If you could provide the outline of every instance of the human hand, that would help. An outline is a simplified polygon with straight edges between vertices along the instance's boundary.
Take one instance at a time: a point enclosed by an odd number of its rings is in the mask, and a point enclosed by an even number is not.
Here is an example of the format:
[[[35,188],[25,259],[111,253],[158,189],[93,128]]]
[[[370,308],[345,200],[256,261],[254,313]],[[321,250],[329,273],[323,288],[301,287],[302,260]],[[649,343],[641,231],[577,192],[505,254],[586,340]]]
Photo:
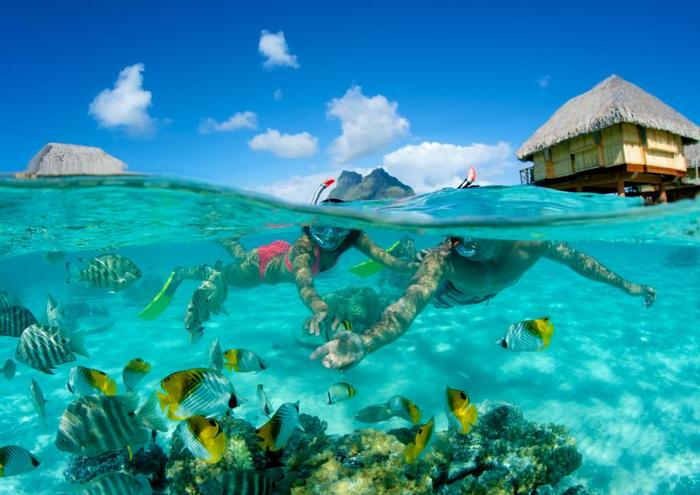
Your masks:
[[[317,312],[306,320],[304,326],[310,334],[318,336],[324,327],[330,324],[330,330],[335,331],[340,326],[341,320],[338,316],[326,310]]]
[[[360,335],[347,331],[342,331],[337,334],[334,339],[319,347],[308,357],[313,360],[322,356],[321,362],[324,367],[329,368],[335,368],[343,371],[357,365],[367,354],[367,349]]]
[[[645,285],[641,285],[633,284],[629,291],[629,294],[635,296],[644,296],[644,304],[646,308],[650,307],[655,303],[656,297],[656,290],[652,287]]]

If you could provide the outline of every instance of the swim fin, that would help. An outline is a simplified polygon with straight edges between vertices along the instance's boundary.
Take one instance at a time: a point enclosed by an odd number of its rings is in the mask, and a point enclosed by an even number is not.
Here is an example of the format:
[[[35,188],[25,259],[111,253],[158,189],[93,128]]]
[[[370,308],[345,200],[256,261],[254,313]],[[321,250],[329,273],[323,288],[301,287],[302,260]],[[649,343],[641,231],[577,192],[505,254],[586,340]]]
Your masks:
[[[386,267],[373,259],[369,259],[362,262],[351,267],[350,271],[356,275],[365,278],[375,274],[379,272]],[[400,241],[396,241],[393,245],[389,247],[386,251],[390,253],[399,245]]]
[[[175,272],[172,272],[163,287],[148,305],[148,306],[139,313],[139,317],[146,320],[154,320],[161,314],[162,314],[169,305],[176,290],[180,283],[180,281],[175,281]]]

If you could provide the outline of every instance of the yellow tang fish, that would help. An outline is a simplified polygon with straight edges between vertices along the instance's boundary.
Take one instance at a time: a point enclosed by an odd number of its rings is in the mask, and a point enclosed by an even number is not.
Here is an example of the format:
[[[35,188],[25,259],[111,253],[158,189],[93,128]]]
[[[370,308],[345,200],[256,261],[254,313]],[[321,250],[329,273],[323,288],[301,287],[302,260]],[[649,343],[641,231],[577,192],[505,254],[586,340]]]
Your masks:
[[[258,372],[266,369],[266,365],[262,359],[258,355],[251,351],[246,349],[230,349],[223,352],[224,362],[224,367],[228,369],[229,371],[234,370],[237,372]]]
[[[151,365],[147,362],[140,358],[136,358],[129,361],[124,367],[122,373],[122,380],[128,392],[134,390],[139,381],[147,374],[151,371]]]
[[[549,317],[532,320],[526,320],[509,325],[504,338],[495,342],[505,349],[513,351],[522,352],[540,351],[546,349],[550,344],[554,331],[554,327]]]
[[[208,418],[198,415],[190,418],[180,426],[180,434],[185,446],[195,457],[204,461],[209,464],[218,463],[222,458],[227,446],[227,437],[221,426],[217,420],[213,418]]]
[[[196,415],[211,416],[222,414],[242,404],[244,400],[237,396],[232,383],[218,371],[205,368],[195,368],[173,373],[162,380],[161,385],[163,392],[158,392],[158,398],[162,409],[166,411],[169,418],[175,420],[182,420]]]
[[[429,421],[423,425],[417,430],[414,441],[406,446],[403,452],[405,461],[409,463],[415,462],[423,453],[427,448],[433,435],[434,427],[434,417],[431,417]]]
[[[273,416],[261,427],[256,430],[256,435],[261,439],[260,444],[263,450],[274,452],[281,450],[285,445],[296,428],[302,428],[299,424],[299,402],[293,403],[286,402],[280,406]]]
[[[117,383],[104,372],[96,369],[87,368],[82,366],[75,366],[70,370],[67,385],[67,389],[72,393],[79,395],[86,395],[103,394],[108,396],[112,396],[116,395],[117,389]]]
[[[448,386],[446,392],[447,402],[446,413],[449,421],[458,433],[463,434],[467,434],[476,422],[478,415],[475,405],[470,403],[470,399],[464,391],[453,389]]]

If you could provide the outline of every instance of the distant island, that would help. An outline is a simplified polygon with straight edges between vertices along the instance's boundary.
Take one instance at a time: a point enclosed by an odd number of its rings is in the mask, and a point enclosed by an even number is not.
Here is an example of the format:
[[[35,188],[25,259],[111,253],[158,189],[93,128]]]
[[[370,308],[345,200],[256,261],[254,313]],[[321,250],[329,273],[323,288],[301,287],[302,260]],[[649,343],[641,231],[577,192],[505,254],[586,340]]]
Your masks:
[[[43,176],[107,175],[121,175],[126,173],[127,165],[122,161],[110,155],[98,147],[60,143],[48,143],[31,159],[25,172],[16,175],[20,177],[27,178]]]
[[[343,171],[337,181],[336,186],[328,195],[329,198],[340,199],[346,201],[397,199],[415,195],[414,190],[410,187],[389,174],[382,168],[376,168],[371,173],[364,177],[358,173],[350,171]]]

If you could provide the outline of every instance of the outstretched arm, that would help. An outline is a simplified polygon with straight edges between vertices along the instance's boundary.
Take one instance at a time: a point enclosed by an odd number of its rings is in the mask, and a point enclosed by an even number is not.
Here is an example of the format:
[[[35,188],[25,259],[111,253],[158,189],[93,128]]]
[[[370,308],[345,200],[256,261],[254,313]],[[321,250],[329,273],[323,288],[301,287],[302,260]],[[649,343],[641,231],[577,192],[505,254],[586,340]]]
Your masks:
[[[446,275],[447,267],[446,259],[450,253],[450,246],[449,241],[426,253],[418,270],[404,294],[398,301],[387,307],[377,323],[369,328],[361,335],[350,332],[341,332],[335,338],[314,351],[309,358],[323,357],[322,364],[328,368],[335,368],[346,369],[355,365],[367,354],[395,340],[405,333],[415,318],[425,307]]]
[[[394,271],[401,272],[412,272],[419,266],[414,262],[409,262],[396,257],[380,247],[369,238],[366,234],[362,233],[357,240],[355,244],[356,248],[368,257]]]
[[[328,312],[329,308],[328,306],[319,295],[314,286],[312,269],[313,263],[313,244],[310,238],[306,235],[302,235],[295,243],[292,251],[294,276],[298,292],[301,299],[304,304],[317,318],[321,315],[325,316]],[[309,328],[313,333],[317,334],[321,331],[316,328]],[[320,318],[319,322],[324,318]]]
[[[605,283],[621,290],[630,295],[637,296],[643,296],[645,300],[645,304],[648,308],[655,302],[656,290],[649,286],[636,284],[628,281],[603,265],[593,257],[575,249],[563,242],[550,242],[545,244],[545,257],[567,266],[579,274],[593,281]]]

